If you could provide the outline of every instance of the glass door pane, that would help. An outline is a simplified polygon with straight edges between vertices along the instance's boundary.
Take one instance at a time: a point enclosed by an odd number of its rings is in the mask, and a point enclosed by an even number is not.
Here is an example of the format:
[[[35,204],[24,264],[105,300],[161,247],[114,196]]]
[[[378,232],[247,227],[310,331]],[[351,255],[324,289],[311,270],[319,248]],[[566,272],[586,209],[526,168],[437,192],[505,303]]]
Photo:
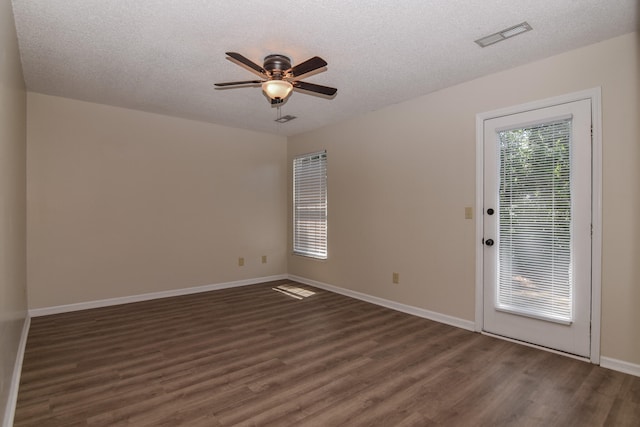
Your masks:
[[[572,322],[571,225],[571,118],[498,132],[499,146],[499,226],[498,283],[496,309],[562,322]]]

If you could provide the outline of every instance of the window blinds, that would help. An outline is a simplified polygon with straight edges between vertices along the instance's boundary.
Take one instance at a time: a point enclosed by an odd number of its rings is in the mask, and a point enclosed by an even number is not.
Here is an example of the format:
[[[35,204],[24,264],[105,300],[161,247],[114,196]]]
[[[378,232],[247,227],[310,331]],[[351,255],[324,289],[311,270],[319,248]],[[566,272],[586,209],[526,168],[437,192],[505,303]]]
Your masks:
[[[571,118],[534,126],[498,132],[500,148],[499,229],[498,287],[496,308],[563,323],[570,323],[572,319],[571,228]]]
[[[293,253],[301,255],[323,259],[327,259],[327,201],[326,168],[327,153],[323,151],[298,157],[293,160],[294,223],[293,228]]]

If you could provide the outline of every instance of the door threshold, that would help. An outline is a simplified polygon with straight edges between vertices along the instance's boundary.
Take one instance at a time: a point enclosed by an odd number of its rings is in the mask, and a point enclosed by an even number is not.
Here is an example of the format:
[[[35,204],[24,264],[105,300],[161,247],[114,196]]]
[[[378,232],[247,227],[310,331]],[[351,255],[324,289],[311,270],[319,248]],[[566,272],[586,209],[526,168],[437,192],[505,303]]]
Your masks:
[[[593,363],[590,358],[569,353],[535,344],[524,341],[518,340],[504,336],[491,333],[483,330],[479,332],[484,335],[518,344],[537,349],[560,355],[564,356],[589,363]]]

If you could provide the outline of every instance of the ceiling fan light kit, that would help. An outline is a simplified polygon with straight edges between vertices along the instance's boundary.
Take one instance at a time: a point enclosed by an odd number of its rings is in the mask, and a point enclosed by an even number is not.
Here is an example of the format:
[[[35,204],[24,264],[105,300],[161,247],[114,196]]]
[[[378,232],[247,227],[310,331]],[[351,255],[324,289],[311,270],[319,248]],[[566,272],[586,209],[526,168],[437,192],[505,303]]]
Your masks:
[[[293,89],[293,85],[289,82],[284,80],[270,80],[262,83],[262,88],[266,95],[272,100],[276,100],[280,99],[283,100],[287,98]]]
[[[255,80],[219,83],[214,86],[221,87],[239,86],[261,84],[263,92],[269,97],[271,105],[277,105],[283,103],[290,95],[294,88],[332,97],[337,93],[337,89],[298,80],[299,77],[327,66],[327,62],[316,56],[292,67],[290,59],[284,55],[274,54],[266,56],[262,67],[237,52],[225,52],[228,56],[246,67],[254,73],[260,76],[263,80]]]

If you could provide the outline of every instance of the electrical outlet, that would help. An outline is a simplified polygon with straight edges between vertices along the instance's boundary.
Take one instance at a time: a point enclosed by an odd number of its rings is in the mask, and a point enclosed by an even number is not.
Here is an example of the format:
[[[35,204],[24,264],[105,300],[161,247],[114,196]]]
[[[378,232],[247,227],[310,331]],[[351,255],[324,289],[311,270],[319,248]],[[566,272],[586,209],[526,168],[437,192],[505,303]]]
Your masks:
[[[395,284],[399,284],[399,273],[395,272],[393,272],[392,277],[392,283]]]
[[[244,257],[239,257],[238,260],[238,266],[244,266],[245,262]]]
[[[268,256],[264,255],[262,257],[262,262],[263,264],[267,263],[267,257]]]

